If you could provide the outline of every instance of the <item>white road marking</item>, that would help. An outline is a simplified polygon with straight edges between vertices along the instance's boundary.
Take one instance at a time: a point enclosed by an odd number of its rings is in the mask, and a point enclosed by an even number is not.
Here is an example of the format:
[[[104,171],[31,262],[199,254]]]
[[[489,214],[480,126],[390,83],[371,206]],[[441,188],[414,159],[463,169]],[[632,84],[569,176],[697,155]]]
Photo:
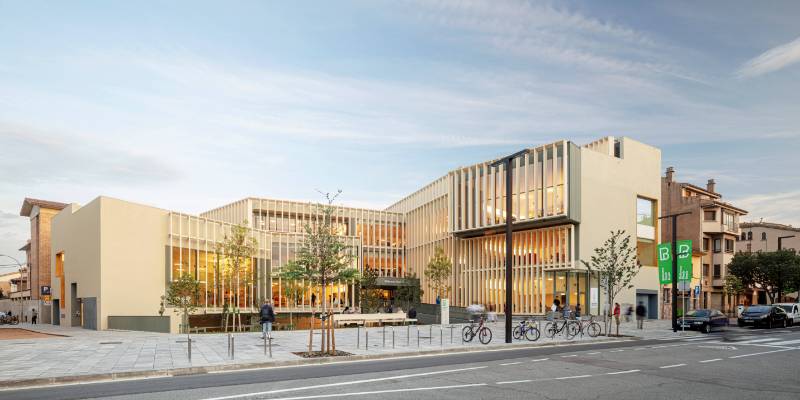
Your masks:
[[[579,375],[577,376],[571,376],[555,378],[557,380],[561,380],[574,379],[590,377],[593,375]]]
[[[707,363],[719,361],[723,360],[719,358],[718,358],[716,359],[711,359],[707,360],[699,361],[699,363]]]
[[[779,338],[764,338],[760,339],[756,339],[743,341],[735,342],[737,344],[744,344],[759,343],[771,341],[779,340]]]
[[[640,372],[640,370],[639,369],[635,369],[633,370],[622,371],[616,372],[611,372],[605,374],[607,375],[613,375],[626,374]]]
[[[623,352],[626,350],[618,349],[620,350],[614,350],[610,351],[610,353],[614,353]]]
[[[566,355],[560,356],[563,358],[577,357],[577,355],[573,354],[571,355]]]
[[[476,384],[469,384],[418,388],[396,389],[374,391],[370,391],[346,393],[327,394],[317,395],[312,395],[292,397],[276,398],[272,400],[298,400],[309,399],[328,398],[352,396],[359,396],[375,394],[390,393],[425,391],[452,389],[471,387],[487,386],[487,383],[478,383]]]
[[[602,354],[599,352],[590,352],[592,353],[587,353],[587,355],[593,355]]]
[[[339,382],[319,385],[280,389],[268,391],[257,392],[210,398],[204,400],[224,400],[266,395],[280,393],[314,389],[352,385],[398,379],[402,379],[423,376],[438,375],[457,372],[469,371],[487,368],[487,366],[481,366],[479,367],[473,367],[457,369],[420,373],[378,378],[350,381]]]
[[[540,359],[536,359],[530,361],[532,362],[537,362],[546,361],[550,359],[551,358],[544,358]]]
[[[501,366],[505,366],[521,364],[523,362],[511,362],[509,363],[504,363],[498,364]]]
[[[699,341],[708,340],[712,340],[712,338],[704,337],[700,337],[698,338],[682,339],[685,341]]]
[[[792,350],[797,350],[797,348],[786,348],[782,349],[771,351],[755,353],[740,355],[728,357],[731,359],[734,359],[752,356],[767,354]]]
[[[796,344],[800,343],[800,339],[796,339],[798,340],[790,340],[778,342],[769,343],[769,345],[780,346]]]
[[[678,364],[663,366],[661,366],[660,369],[666,369],[678,367],[685,366],[687,365],[683,363],[680,364]]]
[[[525,383],[532,382],[532,380],[520,380],[516,381],[508,381],[498,382],[495,384],[499,385],[510,384],[521,383]]]

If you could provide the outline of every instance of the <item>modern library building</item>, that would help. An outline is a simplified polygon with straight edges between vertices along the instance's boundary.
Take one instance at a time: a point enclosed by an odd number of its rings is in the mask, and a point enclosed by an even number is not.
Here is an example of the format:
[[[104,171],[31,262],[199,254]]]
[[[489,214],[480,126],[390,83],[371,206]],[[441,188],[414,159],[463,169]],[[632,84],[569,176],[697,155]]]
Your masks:
[[[510,217],[513,228],[513,312],[519,314],[544,314],[555,299],[593,314],[601,313],[605,297],[598,279],[579,260],[587,260],[614,230],[624,230],[635,244],[642,267],[631,288],[616,300],[621,303],[659,304],[655,248],[657,243],[661,158],[659,150],[626,137],[606,137],[583,146],[564,140],[527,149],[511,161],[512,193],[506,193],[506,171],[491,160],[455,169],[383,210],[335,206],[334,229],[347,243],[354,269],[374,269],[386,300],[390,302],[396,288],[418,278],[424,291],[423,302],[434,303],[437,295],[431,291],[423,273],[437,246],[443,248],[453,264],[448,296],[452,307],[464,307],[475,302],[502,311],[505,306],[505,223]],[[334,310],[358,304],[355,282],[333,282],[322,299],[320,287],[309,287],[298,295],[288,296],[277,273],[294,256],[304,237],[304,226],[320,217],[318,207],[309,203],[261,198],[247,198],[194,216],[101,196],[83,206],[71,203],[52,219],[53,323],[95,329],[121,329],[178,331],[179,318],[168,310],[161,315],[160,302],[170,281],[188,272],[201,282],[198,315],[220,315],[226,306],[235,306],[245,312],[256,310],[263,299],[273,299],[278,311],[312,312],[324,302]],[[255,255],[240,269],[238,279],[222,279],[217,246],[235,225],[246,225],[257,246]],[[506,209],[506,194],[512,197],[512,209]]]

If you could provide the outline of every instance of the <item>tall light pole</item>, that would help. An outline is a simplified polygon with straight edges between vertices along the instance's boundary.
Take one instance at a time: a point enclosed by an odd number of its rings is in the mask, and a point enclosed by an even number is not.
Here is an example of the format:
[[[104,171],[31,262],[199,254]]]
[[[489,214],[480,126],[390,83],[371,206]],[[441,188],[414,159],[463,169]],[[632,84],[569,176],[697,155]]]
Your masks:
[[[795,235],[789,235],[787,236],[780,236],[777,238],[778,242],[778,246],[777,249],[778,251],[782,250],[782,240],[795,237]]]
[[[512,198],[513,188],[512,184],[513,178],[511,162],[521,155],[527,154],[530,150],[526,149],[499,159],[489,166],[495,168],[501,164],[505,166],[506,174],[506,192],[505,233],[506,239],[505,270],[505,343],[512,343],[512,303],[513,299],[512,292],[513,287],[512,282],[513,243],[512,230],[512,209],[513,205]]]
[[[677,291],[678,289],[677,284],[678,278],[677,257],[678,259],[677,250],[677,218],[682,215],[691,214],[691,210],[686,212],[677,213],[659,217],[659,219],[663,219],[670,218],[672,223],[672,241],[671,245],[672,259],[672,288],[671,292],[672,312],[671,316],[673,332],[677,332],[678,328],[677,319]]]

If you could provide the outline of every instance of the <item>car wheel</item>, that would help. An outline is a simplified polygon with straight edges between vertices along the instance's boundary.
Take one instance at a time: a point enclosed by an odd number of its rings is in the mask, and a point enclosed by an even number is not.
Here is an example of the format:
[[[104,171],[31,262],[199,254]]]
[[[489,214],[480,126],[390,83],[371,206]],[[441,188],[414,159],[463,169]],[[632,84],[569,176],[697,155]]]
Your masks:
[[[737,322],[737,326],[741,328],[745,326],[745,324],[741,322]]]
[[[783,322],[783,328],[787,328],[788,327],[788,323],[787,319],[784,319]]]
[[[702,328],[702,332],[707,334],[711,333],[711,325],[709,324],[704,324]]]

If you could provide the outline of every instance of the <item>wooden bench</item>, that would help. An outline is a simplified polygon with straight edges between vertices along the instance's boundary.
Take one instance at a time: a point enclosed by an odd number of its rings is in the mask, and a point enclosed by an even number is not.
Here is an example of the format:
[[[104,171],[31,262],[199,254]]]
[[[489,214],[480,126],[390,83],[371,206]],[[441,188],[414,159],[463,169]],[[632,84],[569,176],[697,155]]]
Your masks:
[[[416,322],[416,319],[408,319],[404,313],[377,313],[373,314],[333,314],[334,321],[338,326],[352,324],[367,326],[369,324],[403,323]]]

